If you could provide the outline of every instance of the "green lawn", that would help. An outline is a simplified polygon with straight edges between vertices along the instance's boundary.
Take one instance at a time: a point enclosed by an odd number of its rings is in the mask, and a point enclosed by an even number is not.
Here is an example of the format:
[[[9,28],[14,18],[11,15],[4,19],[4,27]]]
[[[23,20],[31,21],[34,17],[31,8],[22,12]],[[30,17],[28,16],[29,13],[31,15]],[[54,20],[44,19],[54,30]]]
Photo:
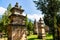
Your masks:
[[[39,36],[35,35],[31,35],[27,37],[28,39],[29,40],[40,40],[36,38]]]
[[[38,36],[36,35],[31,35],[26,38],[29,40],[41,40],[43,39],[38,39]],[[53,37],[51,36],[53,35],[47,34],[46,36],[46,40],[52,40]]]
[[[53,38],[54,37],[50,34],[46,34],[46,39],[49,40],[49,39],[52,40]]]

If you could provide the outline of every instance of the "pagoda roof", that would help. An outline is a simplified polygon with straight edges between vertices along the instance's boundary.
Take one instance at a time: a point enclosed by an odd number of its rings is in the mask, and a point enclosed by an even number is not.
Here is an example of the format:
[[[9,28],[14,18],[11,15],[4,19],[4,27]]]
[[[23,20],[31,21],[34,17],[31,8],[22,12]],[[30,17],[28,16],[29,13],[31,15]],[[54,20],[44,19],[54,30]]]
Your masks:
[[[19,8],[17,1],[15,5],[10,11],[11,11],[11,12],[16,9],[17,10],[24,12],[22,11],[24,11],[21,6]]]
[[[10,11],[12,12],[14,10],[22,11],[23,12],[25,10],[15,7],[13,7]]]
[[[26,16],[16,14],[12,14],[8,17],[10,18],[12,16],[16,16],[24,18],[26,18]]]

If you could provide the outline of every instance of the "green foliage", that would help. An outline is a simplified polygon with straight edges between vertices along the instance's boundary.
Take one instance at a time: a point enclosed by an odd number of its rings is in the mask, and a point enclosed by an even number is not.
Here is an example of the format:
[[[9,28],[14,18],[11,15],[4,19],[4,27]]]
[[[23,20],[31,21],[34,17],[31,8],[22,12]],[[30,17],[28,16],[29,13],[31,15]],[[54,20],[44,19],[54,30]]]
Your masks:
[[[0,30],[2,33],[3,29],[3,24],[0,18]]]
[[[60,24],[60,14],[58,14],[57,17],[57,24]]]
[[[31,20],[28,21],[27,15],[26,13],[25,24],[29,35],[31,30],[32,32],[33,30],[33,24]]]
[[[25,24],[27,28],[28,26],[28,20],[27,15],[26,13]]]
[[[27,28],[28,34],[29,36],[30,34],[33,30],[33,24],[31,20],[29,20]]]
[[[7,10],[9,10],[10,11],[12,7],[10,3],[7,8]]]
[[[7,17],[9,17],[11,13],[10,12],[11,7],[12,8],[10,3],[7,9],[3,15],[2,14],[2,18],[0,24],[0,30],[5,32],[6,34],[7,32],[7,27],[10,22],[9,18]]]
[[[10,21],[8,17],[9,17],[11,13],[10,10],[12,8],[11,5],[10,3],[7,8],[7,12],[6,10],[2,17],[3,26],[4,25],[8,25]]]
[[[60,6],[60,1],[58,0],[37,0],[39,1],[34,1],[38,10],[42,11],[42,14],[44,14],[44,20],[45,24],[52,28],[53,28],[53,34],[54,38],[56,38],[57,34],[57,30],[56,32],[57,28],[57,20],[56,15],[57,17],[57,12],[59,12]],[[54,40],[55,40],[56,39],[54,39]]]
[[[54,12],[58,12],[60,7],[60,1],[58,0],[37,0],[39,1],[34,1],[36,5],[37,9],[42,11],[42,14],[48,14],[52,16],[56,13]]]
[[[31,32],[33,29],[33,25],[31,20],[29,20],[28,27],[28,28]]]
[[[8,25],[9,21],[9,19],[7,15],[6,14],[2,16],[2,19],[3,25]]]

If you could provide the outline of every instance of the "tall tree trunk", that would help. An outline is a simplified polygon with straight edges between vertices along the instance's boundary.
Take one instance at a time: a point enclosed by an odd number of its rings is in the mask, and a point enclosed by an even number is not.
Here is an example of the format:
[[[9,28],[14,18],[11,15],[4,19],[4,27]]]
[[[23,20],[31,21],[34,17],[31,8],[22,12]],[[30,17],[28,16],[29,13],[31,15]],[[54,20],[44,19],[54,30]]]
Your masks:
[[[57,34],[58,40],[60,40],[59,37],[59,30],[57,28]]]
[[[54,40],[57,40],[57,21],[56,17],[57,13],[56,12],[53,18],[54,22]]]
[[[54,28],[52,33],[53,35],[53,40],[55,40],[55,34],[54,36],[55,33]]]

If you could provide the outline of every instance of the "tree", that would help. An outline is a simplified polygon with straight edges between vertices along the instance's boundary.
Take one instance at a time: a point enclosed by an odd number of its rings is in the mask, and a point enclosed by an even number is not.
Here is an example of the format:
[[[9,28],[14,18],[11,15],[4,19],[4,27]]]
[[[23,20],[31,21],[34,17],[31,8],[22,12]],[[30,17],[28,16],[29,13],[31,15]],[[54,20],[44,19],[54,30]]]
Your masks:
[[[58,14],[57,17],[57,25],[60,24],[60,14]]]
[[[60,2],[59,0],[37,0],[39,1],[34,1],[37,6],[36,6],[38,10],[42,11],[42,15],[43,14],[49,18],[46,19],[48,19],[52,18],[51,20],[48,20],[47,24],[48,22],[48,24],[49,28],[50,27],[52,26],[53,29],[53,40],[56,40],[57,36],[57,20],[56,15],[57,17],[57,12],[59,11],[60,5],[59,6]],[[53,25],[51,25],[51,26],[49,24],[50,24],[52,23],[50,23],[52,20],[53,19]]]
[[[49,18],[46,16],[44,16],[44,21],[46,25],[50,26],[49,29],[50,29],[50,33],[53,33],[53,18],[49,17]],[[57,34],[59,40],[59,33],[60,21],[60,14],[57,14],[57,18],[56,16],[57,20],[57,25],[58,27],[57,32],[58,36]]]
[[[30,35],[30,31],[33,31],[33,24],[31,20],[29,20],[28,27],[27,28]]]
[[[28,20],[27,15],[26,13],[25,24],[27,28],[28,26]]]
[[[27,35],[29,35],[29,34],[28,31],[29,33],[28,26],[28,20],[27,15],[26,13],[25,23],[27,30]]]
[[[47,16],[49,15],[44,15],[44,19],[43,17],[45,25],[49,26],[49,34],[53,33],[53,29],[54,31],[53,26],[53,18],[49,17]]]
[[[3,25],[2,29],[3,28],[5,33],[7,33],[7,27],[10,22],[9,18],[8,18],[10,15],[11,14],[10,9],[12,8],[10,3],[9,6],[8,6],[6,11],[5,12],[2,16],[2,22],[1,22]]]
[[[7,8],[8,11],[10,11],[12,7],[10,3]]]
[[[8,25],[10,20],[9,20],[8,16],[9,17],[11,13],[10,10],[12,8],[11,4],[9,4],[6,11],[5,12],[2,17],[3,26],[4,25]]]
[[[4,31],[3,30],[3,26],[2,19],[0,19],[0,32]]]

